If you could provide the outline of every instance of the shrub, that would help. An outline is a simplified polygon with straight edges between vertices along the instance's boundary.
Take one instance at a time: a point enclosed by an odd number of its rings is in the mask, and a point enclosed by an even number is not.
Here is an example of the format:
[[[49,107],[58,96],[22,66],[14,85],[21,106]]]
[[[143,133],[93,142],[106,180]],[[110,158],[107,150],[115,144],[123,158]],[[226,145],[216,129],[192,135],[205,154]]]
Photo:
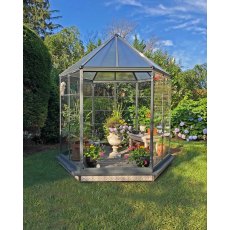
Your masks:
[[[51,59],[48,50],[42,41],[37,34],[25,26],[23,26],[23,67],[24,71],[23,76],[23,121],[24,131],[28,131],[34,135],[40,133],[40,128],[43,127],[47,117],[48,104],[50,89],[50,79],[51,63]]]
[[[59,141],[59,94],[58,79],[58,75],[57,71],[53,68],[51,72],[51,79],[52,83],[51,84],[50,97],[48,103],[48,109],[47,118],[44,126],[41,130],[41,138],[44,144],[45,143],[58,143]]]
[[[174,129],[174,133],[183,139],[192,140],[201,139],[205,139],[207,130],[206,128],[207,126],[207,98],[202,98],[196,101],[191,100],[186,97],[185,97],[172,112],[172,128]]]

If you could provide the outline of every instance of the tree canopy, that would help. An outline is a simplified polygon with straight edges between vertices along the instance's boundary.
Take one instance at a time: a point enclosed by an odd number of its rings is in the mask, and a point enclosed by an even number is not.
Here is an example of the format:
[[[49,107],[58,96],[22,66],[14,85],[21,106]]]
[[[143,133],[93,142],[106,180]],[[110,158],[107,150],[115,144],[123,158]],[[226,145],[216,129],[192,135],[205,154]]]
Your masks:
[[[60,16],[52,16],[53,13],[58,12],[60,11],[56,10],[50,10],[50,5],[49,0],[23,0],[23,21],[25,25],[26,25],[33,30],[37,32],[39,36],[43,38],[47,35],[52,34],[54,30],[62,26],[58,24],[54,24],[52,21],[55,19],[60,18]]]
[[[80,34],[77,28],[75,27],[68,27],[63,29],[59,32],[55,34],[46,36],[45,40],[44,41],[49,50],[51,55],[54,68],[58,70],[60,72],[64,70],[77,61],[84,55],[84,47],[82,42],[80,39]]]

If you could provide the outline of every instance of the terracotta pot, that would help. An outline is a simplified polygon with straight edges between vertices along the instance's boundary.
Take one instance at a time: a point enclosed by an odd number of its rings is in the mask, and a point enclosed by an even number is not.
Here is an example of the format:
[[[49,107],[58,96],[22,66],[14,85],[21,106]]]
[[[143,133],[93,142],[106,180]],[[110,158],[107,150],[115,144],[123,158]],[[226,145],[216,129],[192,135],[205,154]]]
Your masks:
[[[78,161],[80,161],[80,141],[76,141],[72,144],[71,149],[72,149],[71,160]]]
[[[156,147],[156,151],[158,156],[161,157],[165,155],[167,151],[167,147],[163,144],[158,144],[157,142]]]
[[[80,161],[80,141],[75,141],[71,146],[72,152],[71,156],[71,160],[76,161]],[[85,139],[84,140],[84,146],[88,146],[89,145],[89,141]]]
[[[158,133],[157,132],[157,128],[154,127],[153,134],[155,137]],[[150,135],[150,128],[148,128],[147,133],[148,131],[148,135]]]

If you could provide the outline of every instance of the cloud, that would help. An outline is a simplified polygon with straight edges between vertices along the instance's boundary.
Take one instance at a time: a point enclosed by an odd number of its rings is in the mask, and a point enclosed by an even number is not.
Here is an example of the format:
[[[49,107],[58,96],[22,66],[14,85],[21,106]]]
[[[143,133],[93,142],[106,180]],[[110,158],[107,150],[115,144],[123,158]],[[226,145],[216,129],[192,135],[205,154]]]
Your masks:
[[[164,46],[173,46],[174,45],[172,41],[170,40],[162,40],[160,43]]]
[[[178,2],[182,3],[180,4],[185,4],[190,11],[194,11],[204,13],[208,12],[207,11],[207,0],[179,0]]]
[[[172,27],[170,28],[175,29],[187,28],[195,25],[199,23],[200,21],[200,19],[196,19],[196,20],[189,21]]]
[[[138,2],[140,1],[134,0],[113,0],[115,1],[110,1],[105,3],[106,6],[109,6],[113,4],[125,5],[134,6],[141,7],[143,6],[142,3]]]
[[[178,29],[190,31],[194,33],[198,33],[206,35],[206,18],[207,4],[206,0],[174,0],[168,1],[169,3],[155,5],[153,4],[147,3],[143,0],[114,0],[106,3],[107,6],[114,4],[115,5],[115,9],[119,9],[123,6],[134,6],[132,13],[138,15],[138,14],[142,17],[155,17],[164,16],[164,22],[172,24],[164,31],[168,31],[172,29]]]

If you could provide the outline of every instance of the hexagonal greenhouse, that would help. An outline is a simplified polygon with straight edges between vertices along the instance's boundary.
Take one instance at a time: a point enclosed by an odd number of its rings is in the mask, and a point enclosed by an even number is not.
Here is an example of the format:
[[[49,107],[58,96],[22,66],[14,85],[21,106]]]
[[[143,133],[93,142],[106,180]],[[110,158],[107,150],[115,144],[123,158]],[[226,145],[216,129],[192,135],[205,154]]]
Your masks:
[[[118,35],[114,36],[60,74],[60,153],[57,158],[60,164],[79,181],[153,181],[172,161],[173,157],[170,153],[170,121],[171,83],[169,74],[130,45]]]

